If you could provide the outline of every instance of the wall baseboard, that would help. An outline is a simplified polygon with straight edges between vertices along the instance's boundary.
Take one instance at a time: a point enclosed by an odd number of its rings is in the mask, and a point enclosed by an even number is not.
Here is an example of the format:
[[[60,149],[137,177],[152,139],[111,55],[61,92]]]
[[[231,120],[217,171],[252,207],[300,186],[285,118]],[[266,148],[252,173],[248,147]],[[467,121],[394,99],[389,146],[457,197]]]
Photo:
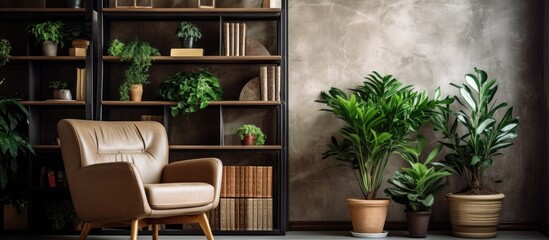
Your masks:
[[[293,231],[348,231],[352,230],[352,226],[350,221],[290,221],[290,230]],[[540,230],[538,223],[534,222],[500,222],[498,226],[498,230],[505,231],[536,231]],[[407,226],[405,221],[388,221],[385,225],[385,229],[390,230],[407,230]],[[431,222],[429,226],[429,230],[450,230],[451,226],[449,222]],[[544,231],[546,235],[549,234],[549,230]]]

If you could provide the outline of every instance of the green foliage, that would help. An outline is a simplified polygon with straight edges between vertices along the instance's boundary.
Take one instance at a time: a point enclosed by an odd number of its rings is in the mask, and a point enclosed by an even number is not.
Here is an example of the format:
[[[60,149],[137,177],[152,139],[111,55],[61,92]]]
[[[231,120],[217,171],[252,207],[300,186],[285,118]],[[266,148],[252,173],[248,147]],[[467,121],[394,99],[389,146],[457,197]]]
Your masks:
[[[495,79],[489,80],[486,71],[474,68],[475,74],[465,74],[465,83],[460,85],[450,84],[459,90],[460,96],[453,97],[461,106],[460,110],[452,110],[449,105],[440,107],[433,119],[434,129],[444,134],[442,144],[453,151],[445,156],[445,164],[451,167],[452,172],[462,178],[466,183],[466,191],[472,191],[472,193],[493,192],[484,182],[483,175],[484,171],[493,165],[493,157],[503,155],[499,151],[504,148],[512,145],[512,141],[518,136],[517,129],[519,122],[518,118],[512,116],[512,107],[507,108],[504,114],[498,120],[495,115],[500,110],[504,109],[508,104],[504,102],[500,103],[493,102],[498,86]]]
[[[188,22],[181,22],[177,29],[176,34],[177,37],[183,39],[187,39],[192,38],[195,40],[201,39],[202,35],[200,30],[195,24]]]
[[[204,108],[208,105],[208,101],[215,101],[221,99],[222,91],[221,87],[218,81],[218,77],[211,73],[205,70],[201,70],[200,72],[194,73],[180,72],[170,77],[159,86],[158,95],[167,100],[178,101],[177,105],[171,107],[173,116],[177,116],[180,112],[191,113]]]
[[[68,87],[68,83],[66,81],[56,80],[52,80],[54,81],[50,81],[48,85],[48,88],[55,89],[66,89]]]
[[[64,33],[63,28],[64,24],[59,21],[47,21],[40,23],[32,24],[27,27],[27,32],[35,37],[38,43],[41,43],[47,41],[51,41],[55,43],[59,43],[62,48],[64,43],[62,41],[64,37]]]
[[[17,131],[17,127],[23,122],[28,122],[28,112],[24,106],[19,101],[19,99],[10,97],[0,96],[0,189],[1,195],[0,197],[5,198],[8,194],[5,190],[9,183],[17,180],[18,161],[21,155],[34,154],[34,150],[24,135]],[[2,81],[0,85],[4,82]]]
[[[430,121],[432,111],[436,106],[448,102],[448,100],[439,100],[440,93],[437,88],[434,100],[430,100],[425,92],[417,92],[410,86],[402,87],[401,83],[391,75],[382,76],[375,71],[367,77],[362,86],[352,89],[353,93],[349,95],[337,88],[333,88],[327,93],[321,91],[321,100],[316,101],[325,104],[329,107],[321,110],[332,112],[338,118],[345,122],[345,126],[339,131],[343,140],[339,141],[332,136],[332,143],[328,145],[328,150],[323,153],[323,159],[333,157],[346,163],[353,168],[362,191],[366,199],[374,199],[383,180],[383,174],[390,154],[396,151],[398,147],[406,142],[406,138],[409,134],[414,133],[424,124]]]
[[[239,135],[240,139],[243,140],[246,135],[252,135],[256,137],[254,144],[255,145],[263,145],[265,142],[265,135],[260,128],[254,125],[245,124],[235,130],[235,134]]]
[[[66,199],[60,200],[51,200],[47,202],[46,209],[47,218],[50,223],[52,230],[62,230],[72,226],[72,224],[80,222],[71,201]]]
[[[446,178],[450,173],[443,168],[427,167],[436,158],[442,149],[442,145],[439,145],[432,150],[423,162],[419,161],[419,157],[423,151],[425,144],[425,140],[423,136],[417,136],[415,145],[402,145],[398,152],[409,164],[411,168],[402,168],[402,172],[395,171],[388,181],[394,187],[385,189],[384,193],[397,203],[405,205],[407,210],[414,211],[426,211],[430,209],[434,203],[435,195],[447,185]]]
[[[11,46],[9,41],[5,39],[0,39],[0,67],[6,65],[6,64],[9,60],[11,50]]]
[[[121,84],[119,91],[121,100],[125,101],[129,100],[129,87],[133,84],[147,84],[149,75],[148,72],[152,62],[151,56],[159,56],[160,54],[158,50],[146,42],[142,42],[138,40],[134,40],[127,43],[124,43],[116,39],[111,42],[108,52],[111,55],[120,57],[122,61],[130,61],[131,63],[130,67],[125,72],[125,77]]]

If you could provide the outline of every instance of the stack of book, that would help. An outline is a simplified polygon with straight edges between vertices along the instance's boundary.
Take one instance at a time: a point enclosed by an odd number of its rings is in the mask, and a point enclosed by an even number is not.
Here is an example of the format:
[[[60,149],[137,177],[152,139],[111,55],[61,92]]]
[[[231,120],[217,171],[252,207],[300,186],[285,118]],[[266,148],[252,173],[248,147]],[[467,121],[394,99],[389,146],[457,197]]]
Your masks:
[[[224,23],[223,40],[224,38],[224,56],[246,56],[246,23]]]
[[[236,231],[268,231],[273,229],[273,211],[272,188],[272,166],[224,166],[222,184],[220,204],[217,208],[207,213],[210,222],[211,228],[215,230]]]
[[[86,99],[86,69],[84,68],[77,68],[76,83],[76,101],[85,101]]]
[[[260,66],[260,93],[262,101],[280,101],[281,95],[281,70],[280,66]]]
[[[54,188],[59,187],[66,187],[65,174],[63,170],[58,169],[54,169],[48,168],[43,166],[42,168],[41,166],[40,181],[39,186],[44,187]]]

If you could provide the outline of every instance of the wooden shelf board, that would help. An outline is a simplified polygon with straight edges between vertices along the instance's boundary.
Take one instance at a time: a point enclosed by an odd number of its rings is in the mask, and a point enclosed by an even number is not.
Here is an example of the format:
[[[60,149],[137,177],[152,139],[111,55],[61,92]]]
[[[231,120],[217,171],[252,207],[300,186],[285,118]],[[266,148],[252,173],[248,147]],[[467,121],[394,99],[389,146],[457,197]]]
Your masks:
[[[80,105],[84,106],[85,105],[85,101],[21,101],[19,102],[23,105],[28,105],[47,106],[80,106]]]
[[[278,8],[103,8],[103,12],[108,14],[109,13],[280,13],[282,9]]]
[[[101,105],[114,106],[173,106],[178,103],[174,101],[143,101],[139,102],[127,101],[112,101],[104,100]],[[212,101],[207,104],[213,106],[265,106],[280,105],[280,101]]]
[[[84,61],[86,60],[86,56],[12,56],[8,59],[11,61]]]
[[[198,56],[181,57],[161,56],[152,57],[153,62],[216,62],[231,63],[254,62],[281,62],[281,56],[202,56],[196,57]],[[121,61],[119,57],[109,56],[103,56],[103,60],[109,62],[119,62]]]
[[[282,149],[280,145],[258,145],[260,146],[254,145],[222,145],[224,146],[218,145],[171,145],[170,144],[169,149],[174,150],[278,150]]]
[[[0,13],[81,13],[85,13],[86,9],[84,8],[0,8]]]
[[[60,149],[60,146],[58,145],[33,145],[32,147],[35,149],[49,150],[52,149],[50,150]]]

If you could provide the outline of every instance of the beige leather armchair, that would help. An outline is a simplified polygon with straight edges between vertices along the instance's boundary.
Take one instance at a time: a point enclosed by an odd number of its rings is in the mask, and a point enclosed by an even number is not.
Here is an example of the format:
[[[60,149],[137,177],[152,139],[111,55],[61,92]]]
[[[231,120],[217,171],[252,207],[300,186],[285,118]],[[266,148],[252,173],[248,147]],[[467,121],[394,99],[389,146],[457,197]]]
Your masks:
[[[137,240],[138,228],[151,225],[153,230],[153,239],[158,239],[158,224],[198,223],[208,239],[214,239],[205,212],[218,207],[222,174],[222,164],[219,159],[208,158],[180,161],[169,163],[168,157],[169,151],[168,141],[164,127],[156,122],[109,122],[71,119],[58,122],[58,132],[69,189],[77,215],[85,223],[79,239],[84,240],[92,228],[108,226],[131,226],[131,240]]]

